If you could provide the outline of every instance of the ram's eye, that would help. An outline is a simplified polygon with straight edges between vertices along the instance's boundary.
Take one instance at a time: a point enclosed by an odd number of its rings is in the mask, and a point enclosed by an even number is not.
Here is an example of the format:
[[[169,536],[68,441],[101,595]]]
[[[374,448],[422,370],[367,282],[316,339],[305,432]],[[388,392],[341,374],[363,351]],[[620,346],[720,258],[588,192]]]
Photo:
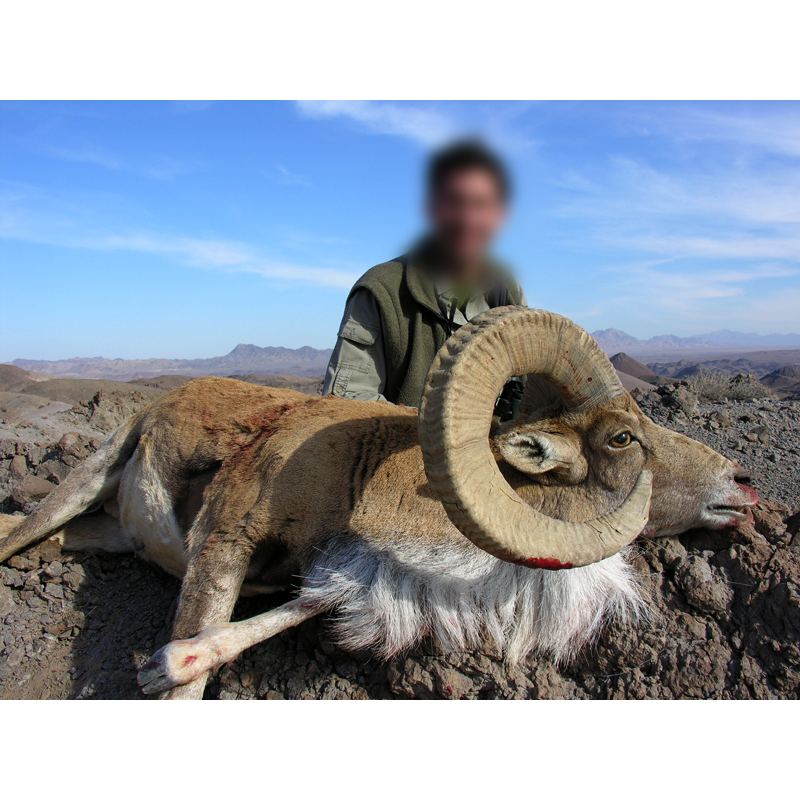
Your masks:
[[[611,447],[618,448],[622,448],[626,447],[630,444],[632,440],[632,435],[628,432],[623,432],[612,438],[609,443]]]

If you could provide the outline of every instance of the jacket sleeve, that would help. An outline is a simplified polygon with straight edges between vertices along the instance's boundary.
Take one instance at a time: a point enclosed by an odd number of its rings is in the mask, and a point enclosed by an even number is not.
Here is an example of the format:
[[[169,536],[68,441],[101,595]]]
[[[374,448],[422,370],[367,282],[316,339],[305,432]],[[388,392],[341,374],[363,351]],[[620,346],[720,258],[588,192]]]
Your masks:
[[[386,372],[380,309],[373,295],[366,289],[359,289],[351,296],[345,309],[336,344],[327,368],[322,395],[332,394],[343,398],[373,401],[385,400]]]

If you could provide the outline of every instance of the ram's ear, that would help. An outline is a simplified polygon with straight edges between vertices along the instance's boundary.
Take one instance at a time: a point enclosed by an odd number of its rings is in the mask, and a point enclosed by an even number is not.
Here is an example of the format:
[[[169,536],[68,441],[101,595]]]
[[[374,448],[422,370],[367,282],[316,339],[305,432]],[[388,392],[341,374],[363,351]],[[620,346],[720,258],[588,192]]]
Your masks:
[[[581,452],[579,437],[574,434],[549,432],[531,429],[527,430],[522,429],[500,436],[496,441],[497,447],[504,460],[521,472],[532,475],[540,475],[550,472],[554,473],[560,481],[567,483],[578,483],[586,477],[588,466]]]

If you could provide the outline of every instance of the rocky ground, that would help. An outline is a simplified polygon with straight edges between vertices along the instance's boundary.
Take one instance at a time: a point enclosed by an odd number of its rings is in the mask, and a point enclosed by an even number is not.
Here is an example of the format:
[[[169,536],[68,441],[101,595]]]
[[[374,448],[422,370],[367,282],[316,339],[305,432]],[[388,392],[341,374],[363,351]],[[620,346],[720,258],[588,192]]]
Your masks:
[[[733,534],[692,531],[678,538],[640,543],[634,562],[650,600],[653,622],[637,631],[608,629],[574,664],[560,668],[542,657],[510,669],[495,652],[437,654],[425,646],[387,664],[342,651],[327,641],[325,620],[313,620],[251,649],[210,681],[205,697],[222,699],[467,698],[797,698],[800,687],[800,482],[797,467],[800,450],[800,401],[757,400],[702,403],[680,384],[637,395],[641,405],[654,420],[704,442],[747,466],[764,500],[755,515],[755,525]],[[65,553],[52,540],[27,550],[0,567],[0,698],[141,698],[135,678],[138,667],[168,639],[179,582],[132,555]],[[29,513],[48,489],[62,480],[72,466],[92,452],[120,420],[150,400],[146,397],[120,397],[110,393],[71,409],[54,409],[26,422],[0,421],[0,496],[5,513]],[[235,611],[236,618],[251,617],[286,597],[241,599]]]

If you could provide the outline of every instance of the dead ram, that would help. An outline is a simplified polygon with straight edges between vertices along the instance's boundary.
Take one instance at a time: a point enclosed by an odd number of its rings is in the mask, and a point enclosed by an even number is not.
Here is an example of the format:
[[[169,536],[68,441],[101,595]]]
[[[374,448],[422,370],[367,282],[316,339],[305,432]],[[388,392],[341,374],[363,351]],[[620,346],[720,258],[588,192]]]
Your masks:
[[[623,551],[638,536],[672,535],[700,526],[719,529],[743,523],[757,498],[741,468],[703,445],[654,424],[640,412],[595,341],[567,319],[534,309],[504,308],[488,312],[455,334],[434,359],[420,409],[297,394],[213,377],[193,381],[168,394],[123,426],[20,523],[0,546],[0,561],[39,539],[61,532],[66,547],[136,551],[183,579],[172,642],[157,652],[138,674],[143,691],[173,698],[201,698],[209,670],[232,660],[246,648],[320,613],[330,613],[333,636],[346,648],[370,648],[387,659],[430,635],[444,648],[470,648],[492,639],[512,662],[535,650],[566,661],[607,623],[635,624],[645,607]],[[268,592],[293,587],[297,597],[277,608],[243,622],[229,622],[239,593]],[[496,397],[510,375],[541,376],[529,380],[519,419],[498,426],[491,417]],[[77,516],[102,500],[108,514]]]

